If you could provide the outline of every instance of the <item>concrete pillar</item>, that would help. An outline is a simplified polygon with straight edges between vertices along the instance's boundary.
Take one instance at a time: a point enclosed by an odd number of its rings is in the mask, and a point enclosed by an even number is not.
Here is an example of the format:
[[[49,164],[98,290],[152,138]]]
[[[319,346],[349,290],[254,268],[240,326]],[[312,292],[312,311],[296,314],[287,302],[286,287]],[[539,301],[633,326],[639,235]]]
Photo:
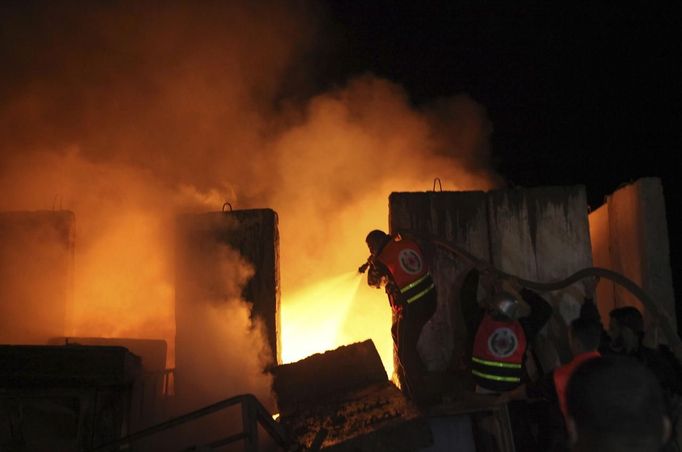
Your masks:
[[[75,232],[75,214],[69,211],[0,212],[0,343],[11,344],[46,344],[49,339],[64,335],[68,307],[72,300]]]
[[[592,266],[587,205],[584,186],[520,188],[493,191],[488,193],[492,263],[501,270],[534,281],[548,282],[560,280],[583,268]],[[566,325],[579,315],[579,310],[584,294],[582,283],[577,283],[573,286],[556,292],[540,294],[554,306],[554,315],[536,343],[536,351],[544,370],[549,370],[571,358],[568,350]]]
[[[594,212],[590,217],[592,230],[598,228],[603,216],[608,215],[608,236],[603,235],[604,240],[596,244],[595,265],[604,267],[623,274],[638,284],[658,302],[661,309],[669,315],[671,324],[675,327],[675,304],[669,253],[669,246],[665,207],[661,181],[657,178],[643,178],[618,190],[608,197],[606,205]],[[657,342],[655,328],[650,328],[652,319],[639,301],[619,286],[615,286],[612,298],[599,298],[599,306],[609,307],[635,306],[643,312],[648,330],[651,334],[646,339],[652,343]]]
[[[234,299],[242,299],[252,303],[251,317],[262,322],[272,363],[279,362],[279,281],[277,213],[268,209],[257,209],[180,216],[177,221],[175,314],[176,318],[176,388],[179,395],[189,374],[202,375],[205,371],[213,377],[213,364],[205,355],[197,359],[204,339],[206,347],[216,348],[215,353],[220,353],[220,348],[237,346],[229,343],[213,344],[225,336],[216,322],[214,311]],[[244,349],[244,353],[256,354],[263,351]]]
[[[489,249],[486,202],[486,195],[482,192],[427,192],[423,193],[392,193],[389,198],[389,220],[391,234],[403,230],[409,230],[424,234],[435,235],[462,247],[478,257],[489,260]],[[465,354],[467,334],[459,306],[459,291],[463,277],[471,266],[460,259],[454,259],[450,253],[437,248],[433,257],[434,264],[432,274],[438,289],[438,308],[432,319],[424,328],[418,347],[424,361],[430,371],[442,371],[453,365],[459,367],[470,358]]]
[[[614,268],[611,260],[610,243],[610,233],[609,210],[608,203],[593,211],[589,215],[590,234],[594,266],[610,269]],[[597,287],[596,300],[603,326],[608,329],[609,319],[609,312],[615,308],[615,283],[609,280],[605,279],[600,281]]]

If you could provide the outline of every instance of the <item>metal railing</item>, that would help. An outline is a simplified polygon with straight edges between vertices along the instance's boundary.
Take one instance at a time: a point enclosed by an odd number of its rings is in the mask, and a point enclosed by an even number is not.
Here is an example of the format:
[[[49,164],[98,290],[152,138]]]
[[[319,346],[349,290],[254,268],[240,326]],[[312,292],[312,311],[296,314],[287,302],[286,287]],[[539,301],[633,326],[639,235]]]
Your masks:
[[[90,452],[107,452],[118,451],[122,449],[131,450],[130,445],[134,442],[173,428],[235,405],[240,404],[242,417],[242,432],[196,447],[184,449],[188,451],[200,449],[213,449],[243,440],[245,445],[245,452],[258,452],[258,424],[260,424],[263,428],[276,443],[285,450],[290,450],[293,445],[280,425],[273,420],[271,416],[259,401],[251,394],[244,394],[226,399],[137,432],[117,440],[96,447]]]

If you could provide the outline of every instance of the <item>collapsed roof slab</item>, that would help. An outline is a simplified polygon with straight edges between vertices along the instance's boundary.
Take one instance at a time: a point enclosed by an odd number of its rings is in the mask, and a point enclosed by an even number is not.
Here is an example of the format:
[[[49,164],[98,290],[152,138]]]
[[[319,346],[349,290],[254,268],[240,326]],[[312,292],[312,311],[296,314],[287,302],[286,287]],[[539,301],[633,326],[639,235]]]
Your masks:
[[[374,344],[369,340],[308,357],[298,362],[280,366],[275,370],[274,390],[277,396],[281,422],[298,442],[307,448],[319,448],[336,452],[355,451],[416,451],[433,443],[428,423],[417,410],[388,379]]]

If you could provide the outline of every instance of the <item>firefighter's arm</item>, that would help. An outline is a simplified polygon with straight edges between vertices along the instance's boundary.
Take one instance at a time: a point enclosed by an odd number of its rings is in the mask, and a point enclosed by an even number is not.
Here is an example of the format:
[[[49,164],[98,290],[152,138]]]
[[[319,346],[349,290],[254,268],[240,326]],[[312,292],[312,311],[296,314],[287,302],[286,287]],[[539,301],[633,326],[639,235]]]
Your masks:
[[[367,282],[370,287],[380,288],[386,281],[387,271],[383,265],[372,257],[371,255],[367,261],[369,265],[367,271]]]

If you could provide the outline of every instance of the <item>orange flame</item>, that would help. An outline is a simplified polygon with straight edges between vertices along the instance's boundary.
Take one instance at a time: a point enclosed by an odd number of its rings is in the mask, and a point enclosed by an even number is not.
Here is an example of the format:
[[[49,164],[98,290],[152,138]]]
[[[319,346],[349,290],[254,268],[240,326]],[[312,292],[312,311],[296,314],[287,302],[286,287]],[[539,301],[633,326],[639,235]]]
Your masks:
[[[393,372],[392,341],[390,334],[391,313],[386,304],[385,296],[379,291],[373,291],[363,286],[364,276],[356,272],[348,273],[315,283],[294,293],[282,308],[282,358],[284,363],[293,362],[313,354],[367,339],[372,339],[381,357],[388,374]]]

